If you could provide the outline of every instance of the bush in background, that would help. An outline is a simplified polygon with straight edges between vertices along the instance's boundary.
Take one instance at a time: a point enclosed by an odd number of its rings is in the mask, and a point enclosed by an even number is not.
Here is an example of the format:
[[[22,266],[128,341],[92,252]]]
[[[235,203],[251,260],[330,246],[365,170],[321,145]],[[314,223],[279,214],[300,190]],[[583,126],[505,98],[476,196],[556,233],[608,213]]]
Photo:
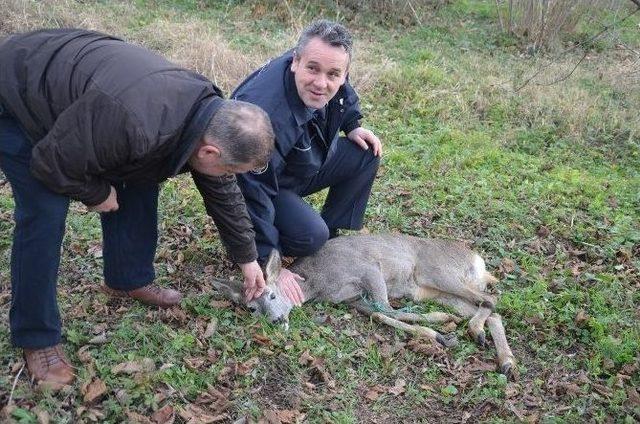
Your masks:
[[[580,29],[580,23],[589,21],[596,16],[601,16],[606,12],[611,12],[616,16],[619,11],[632,3],[627,0],[516,0],[496,0],[497,18],[502,31],[517,38],[531,52],[550,47],[560,42],[564,38],[577,33]]]

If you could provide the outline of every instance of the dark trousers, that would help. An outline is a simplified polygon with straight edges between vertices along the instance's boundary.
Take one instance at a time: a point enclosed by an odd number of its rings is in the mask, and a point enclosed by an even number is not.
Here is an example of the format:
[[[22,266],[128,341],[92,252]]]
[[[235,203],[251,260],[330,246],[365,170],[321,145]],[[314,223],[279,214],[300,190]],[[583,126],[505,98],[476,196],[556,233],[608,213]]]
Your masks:
[[[379,158],[371,154],[371,149],[364,150],[346,138],[338,138],[335,150],[323,165],[315,176],[307,180],[294,179],[287,177],[280,180],[281,184],[278,194],[273,200],[275,211],[274,223],[279,232],[282,254],[289,256],[306,256],[312,254],[322,247],[329,237],[330,230],[345,229],[357,230],[362,228],[365,211],[377,170],[379,166]],[[320,215],[301,198],[314,193],[329,187],[328,194]],[[271,248],[258,242],[258,252],[261,258],[267,258]]]
[[[70,198],[54,193],[29,173],[32,146],[14,119],[2,113],[0,108],[0,167],[10,182],[15,203],[14,214],[15,225],[11,257],[11,282],[12,298],[10,314],[11,339],[15,347],[40,348],[58,344],[61,339],[61,323],[56,297],[56,287],[61,247],[65,229],[65,222]],[[105,282],[111,287],[122,290],[133,290],[152,282],[154,278],[153,262],[157,240],[157,210],[158,184],[143,186],[116,186],[120,209],[116,212],[101,215],[103,234],[103,253]]]

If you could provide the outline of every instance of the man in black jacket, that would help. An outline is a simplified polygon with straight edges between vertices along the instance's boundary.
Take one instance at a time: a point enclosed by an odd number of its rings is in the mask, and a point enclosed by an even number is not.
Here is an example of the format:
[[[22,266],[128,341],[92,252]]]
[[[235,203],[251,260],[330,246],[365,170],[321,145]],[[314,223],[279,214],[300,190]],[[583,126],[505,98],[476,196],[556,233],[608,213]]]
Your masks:
[[[11,36],[0,44],[0,167],[11,184],[15,202],[15,228],[11,262],[12,304],[10,314],[12,344],[24,349],[27,367],[35,379],[54,389],[73,381],[74,375],[61,347],[61,325],[56,299],[56,283],[69,199],[81,201],[92,211],[101,212],[105,290],[114,295],[127,296],[161,307],[176,305],[181,299],[180,292],[155,286],[153,263],[157,241],[157,203],[160,181],[189,170],[232,260],[241,266],[247,299],[260,295],[265,283],[260,270],[251,222],[234,174],[265,166],[273,147],[273,132],[268,116],[256,105],[221,98],[221,92],[206,78],[177,66],[147,50],[107,35],[85,30],[47,30]]]
[[[247,202],[247,206],[256,231],[256,241],[260,260],[265,260],[273,248],[288,256],[306,256],[315,252],[340,229],[362,229],[365,210],[377,170],[382,149],[381,143],[374,133],[362,127],[358,96],[347,80],[352,50],[352,38],[344,26],[323,19],[313,23],[303,31],[294,49],[271,61],[253,73],[234,91],[233,98],[253,103],[264,109],[270,115],[276,138],[276,147],[267,167],[259,172],[252,172],[238,176],[238,182]],[[278,279],[281,290],[296,304],[304,300],[297,281],[300,277],[283,268]],[[321,215],[301,198],[329,187]],[[341,130],[347,137],[338,136]]]

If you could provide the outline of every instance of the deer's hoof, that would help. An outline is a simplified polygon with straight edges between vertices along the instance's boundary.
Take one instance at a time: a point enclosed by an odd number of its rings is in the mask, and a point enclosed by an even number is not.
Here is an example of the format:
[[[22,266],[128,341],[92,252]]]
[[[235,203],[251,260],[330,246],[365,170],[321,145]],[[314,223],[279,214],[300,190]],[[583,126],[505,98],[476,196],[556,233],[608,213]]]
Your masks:
[[[507,361],[500,366],[500,372],[507,377],[508,380],[513,381],[517,381],[519,377],[519,376],[516,364],[512,361]]]
[[[449,317],[450,322],[453,322],[457,324],[459,324],[464,320],[460,317],[455,315],[450,314]]]
[[[487,345],[485,332],[483,331],[482,331],[477,334],[476,334],[474,338],[477,345],[483,348],[485,348]]]
[[[458,343],[457,337],[454,333],[442,334],[438,333],[436,336],[436,341],[442,345],[447,348],[456,346]]]

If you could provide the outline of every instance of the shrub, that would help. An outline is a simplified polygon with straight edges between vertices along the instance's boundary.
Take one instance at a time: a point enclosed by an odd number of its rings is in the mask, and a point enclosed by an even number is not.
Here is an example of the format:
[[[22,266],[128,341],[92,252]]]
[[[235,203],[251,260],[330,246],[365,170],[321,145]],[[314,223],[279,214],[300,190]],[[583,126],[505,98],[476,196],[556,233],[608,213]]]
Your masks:
[[[562,37],[573,34],[579,29],[579,23],[585,18],[600,15],[605,11],[617,11],[625,4],[630,2],[619,0],[584,0],[580,1],[570,0],[496,0],[498,20],[502,31],[519,39],[530,51],[534,52],[542,48],[546,48],[560,41]]]

